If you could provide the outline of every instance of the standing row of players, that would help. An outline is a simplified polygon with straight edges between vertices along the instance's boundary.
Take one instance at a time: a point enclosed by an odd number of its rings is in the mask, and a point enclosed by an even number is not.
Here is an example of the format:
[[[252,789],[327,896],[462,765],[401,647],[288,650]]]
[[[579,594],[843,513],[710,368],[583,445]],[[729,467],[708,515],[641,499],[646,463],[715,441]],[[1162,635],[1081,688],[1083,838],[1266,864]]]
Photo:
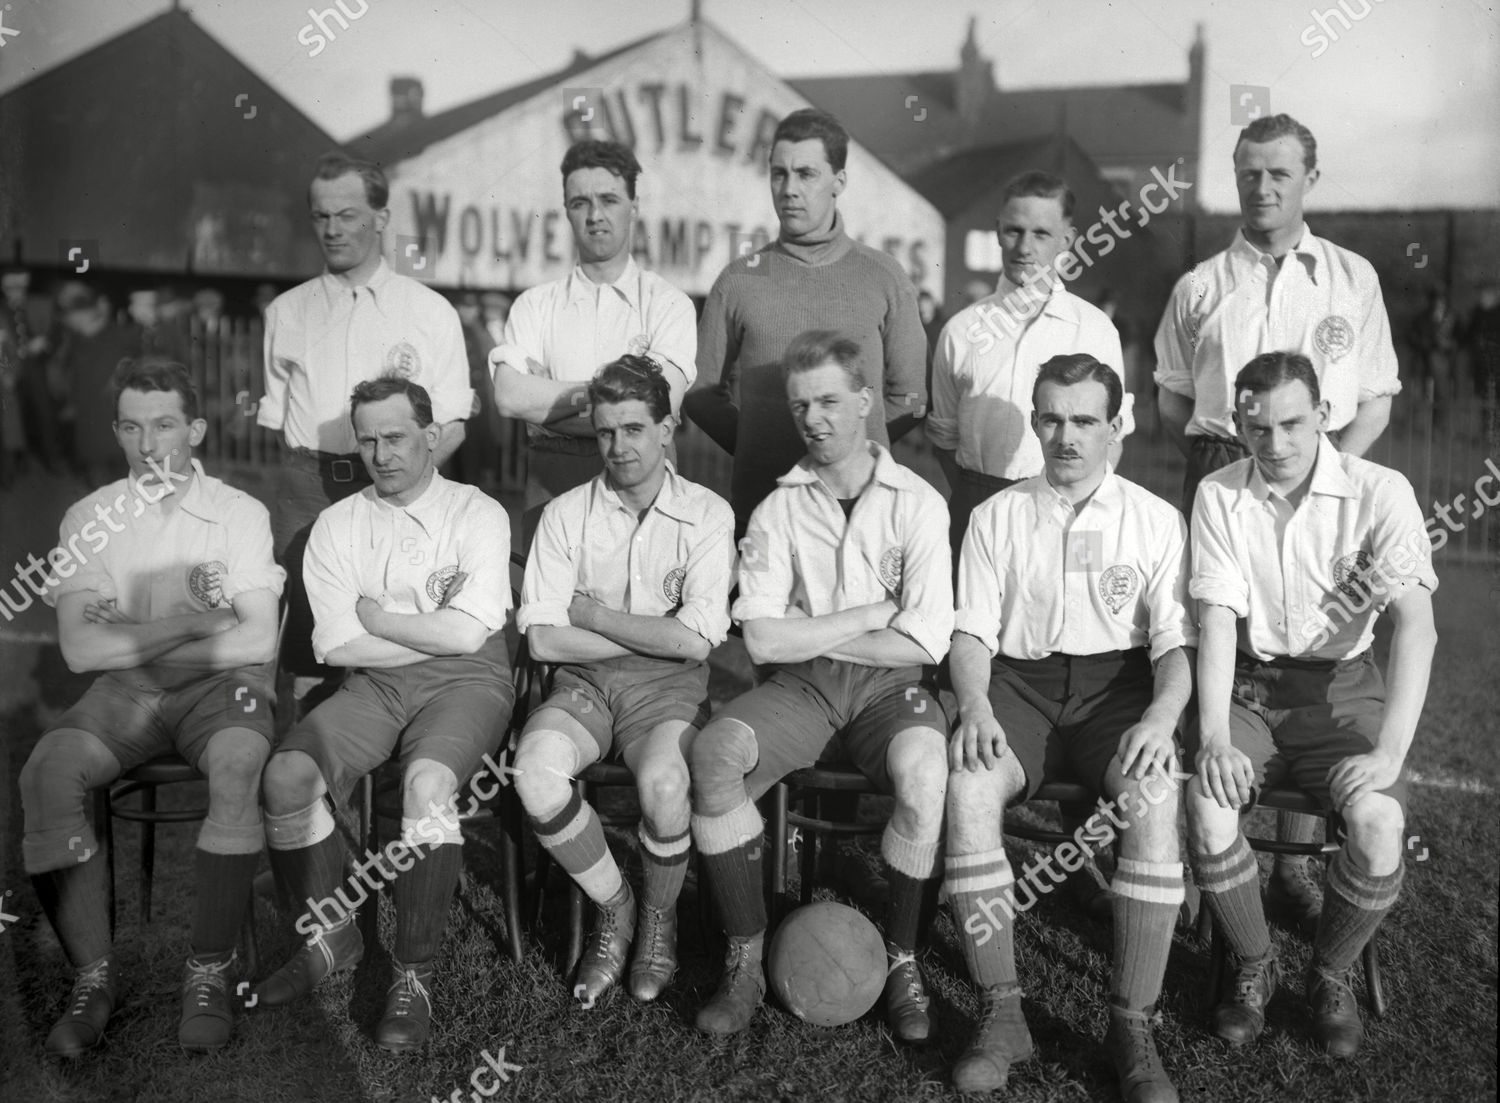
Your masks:
[[[987,1012],[954,1076],[962,1088],[995,1087],[1029,1051],[1008,931],[985,923],[1014,881],[999,844],[999,808],[1066,759],[1112,797],[1166,768],[1189,685],[1193,640],[1182,517],[1105,466],[1124,429],[1117,340],[1100,355],[1078,347],[1091,309],[1066,291],[1051,265],[1071,239],[1071,196],[1058,179],[1030,173],[1012,183],[998,224],[1008,266],[993,301],[1013,322],[978,342],[956,317],[939,344],[930,430],[971,509],[1000,487],[1031,423],[1043,472],[987,502],[964,545],[952,663],[959,715],[952,737],[926,668],[946,653],[955,613],[941,498],[882,448],[920,412],[923,354],[913,291],[892,261],[847,239],[837,213],[847,139],[828,116],[798,111],[778,129],[769,167],[781,238],[726,270],[711,293],[694,351],[691,304],[629,258],[637,166],[623,148],[585,142],[563,161],[564,195],[581,262],[569,278],[522,295],[494,364],[497,405],[536,425],[529,504],[560,496],[540,518],[519,618],[537,656],[560,665],[559,692],[527,723],[515,780],[541,840],[600,906],[575,992],[588,1003],[621,980],[632,942],[631,991],[652,999],[675,969],[675,904],[692,829],[731,938],[723,985],[698,1017],[705,1031],[742,1030],[761,999],[760,823],[752,799],[834,739],[897,801],[882,847],[891,874],[889,1015],[903,1039],[928,1035],[927,998],[912,953],[940,879],[938,837],[949,793],[948,879]],[[190,389],[150,368],[121,381],[118,430],[136,481],[109,487],[69,512],[61,547],[95,549],[54,593],[68,662],[110,674],[43,737],[23,776],[27,867],[79,973],[69,1010],[47,1041],[52,1052],[75,1053],[98,1041],[116,996],[96,860],[83,794],[173,741],[210,777],[211,811],[199,839],[199,912],[184,987],[183,1044],[213,1049],[227,1041],[234,933],[264,835],[286,896],[336,900],[346,857],[327,804],[400,746],[409,864],[395,873],[397,970],[376,1039],[393,1050],[421,1045],[429,1030],[428,980],[459,863],[457,817],[439,815],[503,732],[510,692],[500,631],[508,605],[508,522],[496,503],[435,473],[460,439],[471,392],[434,296],[383,266],[384,182],[372,167],[334,160],[322,164],[309,196],[329,271],[272,304],[262,421],[287,433],[273,545],[315,616],[304,637],[316,660],[356,672],[270,756],[261,820],[258,774],[271,750],[264,682],[245,667],[266,659],[283,575],[255,539],[254,504],[187,462],[204,431]],[[1218,574],[1207,571],[1200,674],[1224,685],[1205,693],[1194,843],[1210,904],[1241,957],[1243,981],[1215,1019],[1226,1038],[1253,1038],[1277,979],[1250,859],[1231,816],[1268,761],[1333,799],[1351,825],[1351,857],[1336,867],[1319,937],[1319,1032],[1335,1051],[1353,1052],[1359,1027],[1343,974],[1399,884],[1399,767],[1419,713],[1432,646],[1428,567],[1328,638],[1292,633],[1285,614],[1345,590],[1421,518],[1401,477],[1331,450],[1321,430],[1378,422],[1396,383],[1364,348],[1379,343],[1384,316],[1368,265],[1305,232],[1299,198],[1316,178],[1310,134],[1281,116],[1248,130],[1235,150],[1247,223],[1232,248],[1183,279],[1162,331],[1182,326],[1180,389],[1205,394],[1204,417],[1239,393],[1239,441],[1257,456],[1226,473]],[[1114,890],[1119,931],[1110,1042],[1130,1098],[1173,1098],[1148,1030],[1182,884],[1172,807],[1127,828]],[[615,750],[641,779],[646,877],[639,908],[567,778]],[[734,510],[667,467],[674,410],[706,359],[720,384],[689,395],[689,413],[735,453]],[[776,670],[705,726],[706,652],[725,635],[733,528],[744,528],[736,609],[752,657]],[[362,954],[357,928],[340,916],[297,924],[308,943],[259,989],[262,1004],[287,1002]],[[1386,603],[1399,611],[1392,704],[1382,712],[1367,623]],[[1311,344],[1321,358],[1258,356],[1233,388],[1218,380],[1230,340],[1262,350]],[[133,536],[88,534],[134,493]],[[1361,278],[1374,301],[1353,326],[1344,302]]]

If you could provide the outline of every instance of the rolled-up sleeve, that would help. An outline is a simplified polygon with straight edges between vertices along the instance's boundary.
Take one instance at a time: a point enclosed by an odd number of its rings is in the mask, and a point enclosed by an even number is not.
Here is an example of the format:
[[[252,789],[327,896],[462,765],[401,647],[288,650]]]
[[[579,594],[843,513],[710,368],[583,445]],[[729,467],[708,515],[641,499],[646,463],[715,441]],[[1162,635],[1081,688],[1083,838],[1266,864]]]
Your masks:
[[[507,357],[507,362],[518,371],[531,374],[531,364],[545,365],[546,361],[542,338],[543,320],[541,313],[542,291],[524,292],[515,302],[508,316],[504,329],[502,347],[519,352],[519,357],[513,358]],[[497,358],[492,351],[491,363]]]
[[[1155,336],[1154,347],[1157,359],[1154,378],[1159,387],[1188,398],[1196,396],[1193,372],[1193,347],[1188,320],[1189,303],[1192,277],[1190,273],[1180,278],[1174,289]]]
[[[1431,557],[1432,546],[1413,490],[1407,480],[1393,472],[1381,482],[1375,508],[1378,519],[1371,534],[1376,592],[1380,594],[1380,610],[1418,585],[1434,592],[1438,584]]]
[[[891,623],[891,627],[914,640],[926,650],[934,663],[940,662],[948,650],[954,625],[951,551],[948,539],[949,519],[944,501],[937,493],[924,486],[921,492],[903,494],[916,499],[909,508],[902,574],[901,609]]]
[[[476,494],[465,508],[461,538],[457,545],[459,571],[466,576],[462,586],[446,607],[465,613],[483,624],[492,634],[503,628],[511,603],[510,578],[510,522],[502,506],[492,500]]]
[[[1229,515],[1234,499],[1221,488],[1210,484],[1200,484],[1194,505],[1191,533],[1192,575],[1188,593],[1201,604],[1215,604],[1230,608],[1240,619],[1249,615],[1250,582],[1236,556]]]
[[[1003,576],[996,566],[996,551],[992,543],[997,527],[991,517],[994,510],[992,500],[981,504],[974,511],[961,548],[958,578],[957,610],[954,621],[954,628],[978,639],[994,657],[999,651]]]
[[[569,608],[577,585],[578,567],[573,548],[582,546],[576,542],[570,544],[564,513],[565,501],[555,499],[545,507],[528,556],[522,591],[522,601],[517,616],[518,629],[523,633],[536,626],[570,626]]]
[[[760,505],[752,515],[746,535],[739,543],[738,571],[739,595],[732,609],[733,620],[740,623],[763,618],[783,619],[793,602],[794,578],[787,538],[774,536],[775,532],[788,533],[793,530],[786,519],[773,517],[772,512],[779,509],[775,494]]]
[[[927,437],[934,447],[948,451],[955,451],[959,443],[958,406],[959,388],[955,374],[958,351],[955,325],[957,317],[944,326],[934,351],[930,408],[924,424]]]
[[[49,556],[51,568],[42,601],[52,607],[62,595],[77,592],[96,592],[104,599],[118,596],[113,580],[100,559],[105,543],[94,549],[84,529],[92,527],[95,536],[108,535],[88,506],[93,499],[86,499],[68,510],[60,526],[58,548],[66,552],[67,562],[59,562],[60,555]],[[88,546],[79,548],[80,542]]]
[[[686,387],[691,387],[697,378],[697,322],[690,298],[673,288],[663,288],[652,308],[649,355],[676,369],[684,378]]]
[[[234,503],[224,521],[229,528],[227,570],[220,583],[224,601],[231,602],[240,594],[261,589],[268,590],[279,597],[283,590],[286,578],[286,571],[274,561],[272,538],[268,510],[260,502],[246,495]]]
[[[1191,566],[1188,556],[1186,523],[1179,513],[1158,527],[1152,549],[1158,556],[1147,584],[1146,605],[1150,619],[1149,628],[1150,653],[1153,663],[1175,648],[1197,647],[1197,632],[1189,588]]]
[[[695,541],[686,564],[680,606],[674,615],[678,621],[701,636],[712,646],[722,643],[727,636],[730,623],[728,597],[735,558],[733,539],[734,517],[729,505],[717,499],[697,527]]]
[[[470,382],[468,361],[461,324],[455,309],[433,293],[437,301],[429,307],[432,313],[428,323],[434,361],[432,394],[433,419],[440,424],[466,420],[473,410],[474,394]]]
[[[288,386],[289,369],[278,352],[284,325],[283,312],[279,301],[273,301],[266,310],[263,343],[264,393],[257,404],[256,417],[258,426],[272,430],[283,429]]]
[[[324,512],[314,523],[303,560],[303,578],[314,620],[312,644],[315,657],[321,664],[332,651],[366,634],[356,609],[360,594],[355,583],[356,575],[353,563],[347,555],[349,540],[347,533],[342,539],[343,549]]]
[[[1380,289],[1378,276],[1371,270],[1367,275],[1368,289],[1363,289],[1363,298],[1367,305],[1355,344],[1359,377],[1357,401],[1362,403],[1376,398],[1396,395],[1402,389],[1398,375],[1398,364],[1392,340],[1388,317]]]

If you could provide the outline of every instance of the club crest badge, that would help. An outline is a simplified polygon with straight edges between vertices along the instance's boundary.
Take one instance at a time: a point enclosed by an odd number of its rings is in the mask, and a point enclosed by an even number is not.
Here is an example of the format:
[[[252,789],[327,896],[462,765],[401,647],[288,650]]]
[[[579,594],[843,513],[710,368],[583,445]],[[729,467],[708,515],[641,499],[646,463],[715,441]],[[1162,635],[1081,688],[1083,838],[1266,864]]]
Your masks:
[[[420,357],[415,347],[409,342],[403,340],[394,345],[387,351],[384,362],[385,373],[392,374],[408,380],[417,378],[421,369]]]
[[[903,550],[897,546],[887,550],[881,557],[878,568],[879,577],[882,584],[892,595],[899,594],[902,582],[903,562]]]
[[[429,575],[425,587],[426,593],[433,602],[442,605],[447,595],[448,590],[458,573],[458,566],[449,566],[440,568]]]
[[[1098,585],[1099,594],[1112,613],[1117,614],[1133,599],[1139,588],[1139,577],[1135,569],[1127,565],[1115,565],[1108,568],[1101,574]]]
[[[1318,324],[1314,336],[1315,347],[1327,360],[1336,361],[1352,350],[1354,341],[1354,331],[1349,322],[1340,315],[1329,315]]]
[[[669,571],[664,577],[662,587],[664,596],[673,609],[681,605],[682,591],[685,578],[685,569],[680,566]]]
[[[1361,550],[1341,557],[1333,563],[1334,582],[1337,589],[1349,599],[1359,602],[1365,601],[1371,595],[1370,576],[1373,559],[1367,550]]]
[[[194,566],[189,573],[188,583],[189,591],[196,600],[211,608],[217,608],[224,604],[222,589],[222,579],[227,570],[226,564],[220,561],[208,561]]]

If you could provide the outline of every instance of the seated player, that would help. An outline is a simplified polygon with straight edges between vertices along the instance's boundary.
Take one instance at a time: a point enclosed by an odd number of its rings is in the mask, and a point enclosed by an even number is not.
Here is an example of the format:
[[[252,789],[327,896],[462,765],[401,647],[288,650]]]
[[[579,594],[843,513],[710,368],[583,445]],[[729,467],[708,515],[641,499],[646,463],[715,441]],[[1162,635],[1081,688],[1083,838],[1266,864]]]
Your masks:
[[[258,783],[273,740],[271,673],[284,572],[273,561],[268,510],[255,499],[206,474],[191,453],[207,432],[187,369],[165,360],[123,364],[117,373],[114,433],[129,465],[130,477],[109,484],[71,507],[63,520],[44,599],[57,607],[60,648],[70,670],[101,672],[84,696],[42,735],[20,775],[25,822],[22,852],[39,898],[77,974],[66,1011],[45,1040],[49,1054],[73,1057],[99,1043],[120,992],[108,917],[109,871],[84,811],[92,790],[113,782],[125,770],[175,750],[208,779],[209,802],[195,850],[197,905],[183,985],[179,1042],[189,1050],[212,1051],[228,1043],[233,1021],[230,999],[236,965],[235,946],[263,843]]]
[[[833,331],[811,331],[794,339],[783,360],[790,411],[809,452],[754,511],[742,546],[735,609],[752,661],[776,667],[762,683],[719,710],[692,747],[692,828],[729,941],[724,978],[695,1021],[701,1031],[725,1035],[746,1029],[764,995],[763,944],[767,921],[762,886],[763,825],[753,802],[788,772],[815,764],[835,743],[882,792],[894,794],[895,808],[881,843],[891,885],[885,935],[890,965],[884,996],[893,1031],[904,1041],[921,1041],[929,1035],[928,999],[914,955],[918,935],[930,918],[940,883],[938,852],[945,786],[945,719],[932,683],[933,666],[944,658],[952,624],[952,585],[946,509],[936,490],[866,436],[866,419],[873,398],[858,369],[859,347]]]
[[[1184,884],[1178,848],[1174,729],[1190,695],[1194,630],[1187,602],[1186,524],[1176,508],[1114,473],[1107,460],[1121,430],[1121,381],[1113,370],[1088,354],[1066,354],[1045,361],[1033,385],[1031,421],[1043,453],[1044,473],[1004,489],[975,508],[961,554],[956,622],[950,660],[960,719],[949,748],[947,885],[971,977],[982,989],[983,1018],[973,1041],[955,1067],[952,1078],[962,1092],[1003,1088],[1011,1065],[1030,1057],[1034,1048],[1022,1012],[1010,921],[1037,900],[1036,884],[1026,884],[1026,902],[1018,907],[1013,874],[1002,844],[1002,815],[1008,802],[1027,799],[1049,780],[1078,780],[1106,799],[1122,842],[1112,886],[1115,939],[1107,1044],[1127,1103],[1161,1103],[1179,1098],[1159,1062],[1151,1028]],[[1064,842],[1073,851],[1061,867],[1080,865],[1085,847]]]
[[[541,843],[598,907],[596,927],[579,965],[573,994],[589,1008],[619,982],[634,937],[629,990],[641,1002],[656,999],[676,970],[676,902],[684,880],[689,846],[689,776],[686,755],[708,712],[708,653],[727,636],[729,577],[733,562],[733,515],[727,501],[678,475],[665,458],[673,427],[669,383],[655,361],[627,354],[601,368],[587,387],[604,472],[547,504],[532,544],[518,619],[534,657],[558,664],[550,697],[528,720],[515,759],[516,788]],[[623,759],[636,778],[642,814],[640,830],[644,879],[638,922],[635,898],[608,849],[599,817],[570,784],[580,770],[607,756]]]
[[[272,868],[285,897],[307,906],[295,929],[310,936],[292,959],[255,989],[260,1005],[278,1006],[306,994],[330,973],[354,966],[363,957],[363,942],[345,891],[345,846],[336,829],[331,807],[346,798],[356,781],[399,751],[402,769],[402,839],[410,857],[392,873],[369,857],[381,876],[392,880],[397,921],[392,978],[375,1041],[395,1053],[420,1048],[430,1035],[430,980],[448,909],[460,873],[462,836],[455,801],[457,789],[502,742],[514,692],[502,630],[509,610],[509,519],[501,506],[475,488],[443,479],[432,462],[440,436],[426,388],[397,375],[359,382],[351,396],[351,417],[362,458],[374,485],[325,509],[314,524],[303,565],[315,624],[312,647],[319,662],[352,669],[338,693],[312,711],[279,746],[265,769],[266,830]]]
[[[1430,596],[1437,584],[1422,515],[1411,486],[1401,474],[1335,449],[1324,435],[1330,410],[1310,361],[1300,353],[1271,352],[1253,358],[1235,378],[1235,424],[1251,455],[1202,479],[1192,518],[1192,594],[1200,602],[1199,725],[1189,730],[1198,776],[1188,791],[1189,837],[1194,873],[1215,921],[1238,959],[1238,974],[1213,1014],[1215,1033],[1238,1046],[1256,1040],[1264,1027],[1266,1007],[1279,984],[1279,969],[1263,913],[1256,861],[1238,825],[1260,785],[1290,782],[1342,816],[1348,839],[1328,865],[1324,902],[1305,985],[1316,1037],[1332,1056],[1353,1057],[1364,1034],[1348,973],[1400,891],[1406,784],[1401,772],[1424,703],[1436,639]],[[1390,701],[1371,649],[1375,620],[1386,609],[1393,617]]]

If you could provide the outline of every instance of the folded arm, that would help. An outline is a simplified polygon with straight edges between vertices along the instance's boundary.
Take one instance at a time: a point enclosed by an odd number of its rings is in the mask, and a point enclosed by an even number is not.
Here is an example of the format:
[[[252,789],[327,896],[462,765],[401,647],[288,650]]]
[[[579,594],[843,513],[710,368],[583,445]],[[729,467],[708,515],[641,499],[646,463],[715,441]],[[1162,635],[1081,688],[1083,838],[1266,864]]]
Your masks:
[[[899,610],[893,601],[886,600],[815,617],[795,615],[756,618],[744,622],[743,629],[746,646],[752,660],[758,664],[799,662],[832,653],[871,636],[884,633]],[[894,665],[910,665],[903,662]]]
[[[228,630],[181,644],[160,656],[162,661],[178,666],[207,670],[225,670],[268,662],[275,657],[278,622],[278,599],[276,594],[266,588],[242,592],[233,599],[232,606],[236,621]]]
[[[105,600],[95,591],[77,591],[61,595],[57,603],[60,649],[68,668],[76,673],[134,668],[155,660],[183,644],[229,631],[239,623],[236,613],[228,609],[202,613],[183,614],[140,624],[119,610],[113,599]]]
[[[705,638],[672,616],[655,616],[631,614],[614,610],[582,595],[575,595],[569,610],[569,618],[573,627],[587,631],[634,653],[673,660],[705,660],[712,649]]]

